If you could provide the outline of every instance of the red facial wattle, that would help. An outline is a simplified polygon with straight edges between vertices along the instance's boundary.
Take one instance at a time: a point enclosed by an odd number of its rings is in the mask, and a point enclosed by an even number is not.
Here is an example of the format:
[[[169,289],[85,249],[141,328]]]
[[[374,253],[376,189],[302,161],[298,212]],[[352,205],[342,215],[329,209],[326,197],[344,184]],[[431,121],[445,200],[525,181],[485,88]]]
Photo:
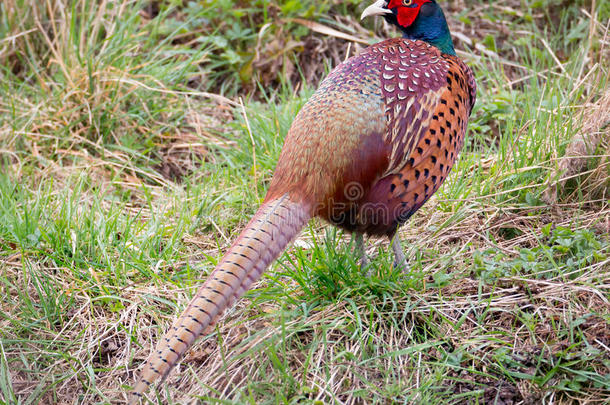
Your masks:
[[[421,6],[425,3],[429,2],[429,0],[390,0],[387,6],[388,9],[392,10],[396,10],[396,14],[397,20],[399,25],[403,27],[408,27],[414,22],[418,15],[420,11]]]

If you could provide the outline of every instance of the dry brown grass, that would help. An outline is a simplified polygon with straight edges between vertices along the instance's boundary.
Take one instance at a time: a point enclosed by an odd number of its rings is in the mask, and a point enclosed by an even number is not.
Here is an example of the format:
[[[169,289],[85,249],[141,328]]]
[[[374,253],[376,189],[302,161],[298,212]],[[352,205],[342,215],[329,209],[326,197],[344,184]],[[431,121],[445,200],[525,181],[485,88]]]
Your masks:
[[[560,178],[549,189],[547,196],[549,202],[554,201],[557,191],[557,185],[561,188],[565,187],[566,181],[582,175],[583,179],[579,187],[580,192],[584,192],[588,199],[605,200],[610,199],[610,89],[597,100],[583,107],[582,127],[574,137],[567,149],[565,154],[559,162],[557,172],[552,178]]]

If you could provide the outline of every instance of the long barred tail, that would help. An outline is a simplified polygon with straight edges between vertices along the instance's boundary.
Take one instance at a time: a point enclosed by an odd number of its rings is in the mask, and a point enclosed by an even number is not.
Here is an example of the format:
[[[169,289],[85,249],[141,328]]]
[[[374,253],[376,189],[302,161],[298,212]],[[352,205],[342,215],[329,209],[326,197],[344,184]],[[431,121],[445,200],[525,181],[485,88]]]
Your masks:
[[[264,203],[225,255],[222,260],[193,298],[186,309],[158,344],[156,351],[152,353],[131,395],[130,404],[135,404],[149,386],[159,378],[164,378],[197,337],[216,322],[226,308],[245,293],[255,281],[259,279],[263,272],[296,236],[311,217],[309,210],[304,204],[291,201],[287,194],[280,198]]]

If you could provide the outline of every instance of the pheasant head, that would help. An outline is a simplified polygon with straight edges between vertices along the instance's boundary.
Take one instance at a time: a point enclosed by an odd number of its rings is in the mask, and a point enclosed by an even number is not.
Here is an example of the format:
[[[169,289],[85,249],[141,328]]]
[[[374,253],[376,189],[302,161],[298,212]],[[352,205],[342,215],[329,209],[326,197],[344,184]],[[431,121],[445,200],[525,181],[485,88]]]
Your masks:
[[[444,54],[455,55],[455,51],[448,26],[443,12],[440,6],[433,0],[377,0],[363,11],[361,18],[362,19],[368,16],[381,15],[390,23],[398,27],[405,38],[424,41],[439,48]]]

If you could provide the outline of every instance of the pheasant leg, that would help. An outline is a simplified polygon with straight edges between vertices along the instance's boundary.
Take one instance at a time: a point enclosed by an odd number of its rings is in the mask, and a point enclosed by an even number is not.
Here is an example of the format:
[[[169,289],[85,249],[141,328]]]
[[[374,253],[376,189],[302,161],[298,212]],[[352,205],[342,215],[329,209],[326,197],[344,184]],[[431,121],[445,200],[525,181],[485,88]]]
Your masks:
[[[408,264],[403,250],[400,244],[400,239],[397,232],[396,235],[392,238],[391,245],[395,258],[394,267],[401,268],[404,272],[408,272]]]
[[[356,247],[356,253],[360,255],[360,264],[361,268],[365,268],[369,265],[369,261],[366,255],[366,250],[365,250],[363,234],[359,233],[357,233],[355,237]]]

